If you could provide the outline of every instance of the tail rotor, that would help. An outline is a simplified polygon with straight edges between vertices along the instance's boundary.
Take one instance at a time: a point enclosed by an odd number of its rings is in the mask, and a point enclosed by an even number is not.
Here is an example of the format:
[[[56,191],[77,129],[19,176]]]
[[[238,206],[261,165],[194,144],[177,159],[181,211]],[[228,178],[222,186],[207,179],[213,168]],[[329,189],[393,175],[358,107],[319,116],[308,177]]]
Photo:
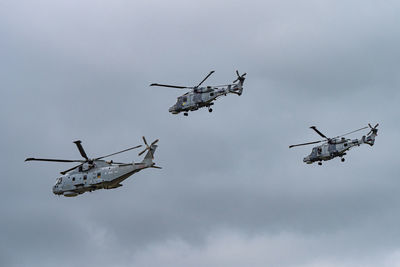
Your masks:
[[[241,75],[239,73],[237,69],[236,71],[237,77],[238,78],[234,80],[233,83],[236,83],[238,81],[243,82],[245,79],[245,77],[247,73],[245,73]]]
[[[160,140],[158,139],[154,140],[149,146],[146,139],[143,135],[142,139],[143,138],[144,143],[146,147],[145,149],[138,154],[140,156],[147,151],[149,151],[150,154],[152,159],[154,159],[154,156],[151,149],[153,146],[154,145]]]
[[[376,136],[377,134],[377,130],[378,132],[377,126],[378,128],[379,124],[378,122],[373,128],[369,122],[368,125],[370,128],[371,129],[367,135],[371,135],[369,134],[374,133]]]

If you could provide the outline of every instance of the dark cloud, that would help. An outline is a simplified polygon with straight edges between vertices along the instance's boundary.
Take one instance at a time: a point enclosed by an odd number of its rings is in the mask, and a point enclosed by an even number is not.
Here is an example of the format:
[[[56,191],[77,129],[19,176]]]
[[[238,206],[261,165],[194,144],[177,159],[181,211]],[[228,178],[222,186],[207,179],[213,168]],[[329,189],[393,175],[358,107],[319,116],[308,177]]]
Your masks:
[[[45,0],[33,3],[26,1],[4,1],[0,3],[0,81],[2,105],[0,105],[2,168],[0,238],[0,266],[159,266],[161,262],[165,266],[337,266],[393,266],[399,263],[397,204],[399,200],[397,189],[398,163],[398,84],[399,55],[398,4],[395,0],[379,4],[374,1],[308,1],[300,3],[272,1],[178,1],[114,2],[82,1],[54,2]],[[93,192],[74,198],[52,196],[51,187],[59,173],[70,165],[22,162],[28,156],[80,158],[72,140],[81,139],[88,154],[95,157],[141,143],[142,134],[149,140],[161,138],[155,161],[164,169],[142,171],[124,182],[124,186],[115,190]],[[235,79],[235,69],[248,73],[243,96],[227,96],[217,101],[212,115],[205,110],[191,113],[188,118],[168,114],[168,108],[183,91],[147,86],[152,82],[176,83],[190,86],[198,83],[211,69],[217,70],[208,82],[222,85]],[[308,126],[315,125],[328,136],[336,136],[370,123],[381,123],[375,147],[362,146],[350,152],[345,163],[335,160],[324,163],[323,167],[304,165],[301,159],[310,152],[310,146],[288,150],[288,145],[320,139]],[[114,157],[119,161],[139,160],[134,151]]]

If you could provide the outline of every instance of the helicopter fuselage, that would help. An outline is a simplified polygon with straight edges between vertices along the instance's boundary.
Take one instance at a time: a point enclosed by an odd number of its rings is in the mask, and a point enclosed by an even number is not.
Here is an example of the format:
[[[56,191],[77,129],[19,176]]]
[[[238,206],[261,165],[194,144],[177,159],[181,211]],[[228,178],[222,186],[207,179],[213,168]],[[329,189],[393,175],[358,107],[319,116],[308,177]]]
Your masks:
[[[289,148],[308,145],[324,142],[322,145],[315,146],[312,151],[309,155],[303,158],[303,162],[310,164],[317,161],[319,166],[324,161],[330,160],[336,157],[341,157],[341,161],[344,162],[345,161],[344,157],[347,151],[353,147],[358,146],[362,144],[367,144],[373,146],[377,135],[379,123],[378,123],[373,127],[369,122],[368,125],[359,129],[355,130],[334,138],[329,138],[319,131],[315,126],[309,127],[314,130],[318,134],[326,140],[321,140],[310,142],[298,144],[290,145]],[[368,128],[369,126],[370,130],[367,135],[359,139],[353,139],[353,140],[345,138],[344,136],[363,130]]]
[[[188,112],[197,110],[203,107],[208,107],[209,112],[212,112],[212,102],[221,96],[225,96],[230,93],[236,94],[240,96],[243,90],[243,84],[245,80],[246,73],[240,75],[237,69],[236,72],[237,78],[230,84],[215,86],[200,86],[216,71],[212,71],[196,86],[192,87],[180,86],[165,84],[153,83],[149,86],[157,86],[171,88],[186,89],[190,89],[191,91],[177,98],[177,102],[169,108],[169,112],[173,114],[178,114],[183,111],[185,116],[188,116]]]
[[[84,160],[57,159],[51,158],[36,158],[30,157],[25,159],[25,161],[64,162],[70,163],[79,162],[80,164],[69,169],[61,172],[62,176],[57,179],[56,183],[53,187],[53,193],[56,195],[61,195],[69,197],[73,197],[86,192],[91,192],[100,189],[112,189],[122,186],[121,182],[137,172],[147,168],[156,168],[161,169],[161,167],[155,165],[153,161],[155,152],[157,148],[156,144],[159,140],[158,138],[149,145],[143,135],[143,140],[146,148],[138,154],[139,156],[143,154],[147,151],[143,159],[140,163],[117,163],[112,161],[106,161],[102,159],[141,147],[141,145],[128,148],[118,152],[95,158],[89,158],[86,153],[82,145],[80,140],[74,141],[80,153]]]
[[[241,95],[242,91],[242,86],[238,84],[234,84],[233,86],[230,85],[224,88],[221,88],[209,86],[195,89],[194,90],[183,95],[178,97],[177,101],[174,105],[169,108],[169,112],[173,114],[178,114],[181,112],[185,112],[198,110],[199,108],[212,106],[213,104],[212,102],[221,96],[225,96],[230,93],[235,93],[233,94]]]
[[[358,139],[351,140],[342,138],[344,139],[338,140],[333,140],[324,144],[314,147],[309,155],[302,160],[307,164],[311,164],[314,162],[326,161],[332,159],[336,157],[342,157],[346,155],[346,151],[355,146],[361,145]]]
[[[68,197],[72,197],[86,192],[90,192],[101,189],[113,189],[122,186],[121,182],[128,178],[130,176],[139,171],[152,166],[154,163],[150,162],[146,162],[114,165],[114,164],[103,161],[96,161],[86,170],[73,170],[58,178],[56,183],[53,187],[53,193],[57,195],[63,195]]]
[[[353,147],[358,146],[362,144],[367,144],[373,147],[377,131],[367,136],[364,136],[360,139],[354,139],[352,140],[344,138],[335,138],[324,144],[317,146],[313,148],[311,153],[303,159],[304,163],[311,164],[314,162],[318,162],[330,160],[336,157],[341,157],[343,162],[344,160],[343,156],[345,156],[347,151]]]

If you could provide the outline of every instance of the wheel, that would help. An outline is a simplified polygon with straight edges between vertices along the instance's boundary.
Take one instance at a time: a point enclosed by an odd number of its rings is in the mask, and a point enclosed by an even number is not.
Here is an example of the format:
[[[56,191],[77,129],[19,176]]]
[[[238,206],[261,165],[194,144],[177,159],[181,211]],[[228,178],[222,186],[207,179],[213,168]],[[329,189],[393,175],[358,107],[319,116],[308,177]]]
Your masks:
[[[322,162],[318,162],[318,165],[322,165]]]
[[[209,109],[210,114],[213,110],[212,108],[209,108]]]
[[[186,112],[185,111],[184,116],[188,116],[188,113]]]
[[[345,158],[341,158],[341,161],[344,162],[345,160]]]

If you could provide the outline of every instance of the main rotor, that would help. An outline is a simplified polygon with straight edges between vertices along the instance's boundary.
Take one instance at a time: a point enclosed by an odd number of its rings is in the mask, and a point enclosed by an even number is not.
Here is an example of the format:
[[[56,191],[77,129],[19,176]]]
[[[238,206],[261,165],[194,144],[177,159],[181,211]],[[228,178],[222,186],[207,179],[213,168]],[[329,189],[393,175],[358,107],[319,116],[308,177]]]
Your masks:
[[[163,84],[153,83],[149,85],[151,86],[156,86],[165,87],[181,89],[192,89],[194,90],[201,86],[215,71],[213,69],[198,85],[192,87],[182,86],[171,85]]]
[[[95,158],[89,158],[86,153],[82,145],[80,140],[78,140],[73,142],[77,147],[81,155],[84,159],[85,160],[74,160],[58,159],[38,158],[28,158],[24,161],[37,161],[58,162],[62,162],[66,163],[75,162],[79,162],[80,164],[74,167],[67,170],[61,172],[63,175],[70,171],[80,167],[84,164],[87,163],[91,165],[96,161],[108,157],[115,155],[134,149],[141,147],[143,145],[140,145],[128,148],[121,151],[109,154]]]
[[[343,137],[350,134],[366,129],[370,127],[371,129],[370,134],[373,130],[376,130],[377,132],[376,127],[380,124],[378,124],[374,127],[372,127],[369,123],[368,126],[364,127],[361,128],[344,134],[337,136],[333,138],[329,138],[317,129],[316,126],[311,126],[310,128],[314,130],[317,134],[324,138],[325,139],[321,140],[310,142],[292,145],[289,146],[289,148],[300,146],[315,144],[323,142],[332,143],[333,141],[334,140],[338,138]],[[369,134],[369,133],[367,134],[368,136]]]
[[[216,71],[212,70],[206,76],[198,85],[192,87],[182,86],[173,85],[154,83],[150,84],[150,86],[156,86],[172,88],[183,89],[189,89],[196,90]],[[213,86],[214,87],[223,87],[235,84],[238,81],[243,82],[247,73],[240,75],[237,69],[236,72],[237,77],[233,82],[232,84],[221,85]]]

